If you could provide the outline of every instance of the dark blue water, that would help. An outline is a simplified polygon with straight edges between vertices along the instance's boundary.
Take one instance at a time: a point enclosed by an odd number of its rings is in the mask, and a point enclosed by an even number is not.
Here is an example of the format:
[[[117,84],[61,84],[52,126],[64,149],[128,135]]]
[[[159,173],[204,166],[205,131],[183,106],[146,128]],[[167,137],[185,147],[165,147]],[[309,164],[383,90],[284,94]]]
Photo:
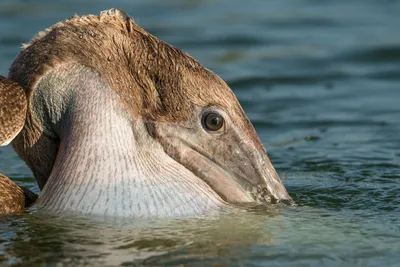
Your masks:
[[[115,6],[126,11],[143,27],[153,34],[191,54],[201,62],[224,78],[233,89],[256,128],[286,186],[299,206],[281,209],[255,210],[232,215],[183,221],[130,222],[123,224],[40,216],[33,213],[0,217],[0,265],[15,264],[30,266],[108,265],[189,266],[400,266],[400,35],[400,2],[388,0],[376,1],[363,0],[343,1],[290,0],[270,1],[261,0],[145,1],[116,0],[112,1],[57,1],[1,0],[0,5],[0,73],[5,75],[22,43],[27,42],[39,31],[74,14],[97,13]],[[10,147],[0,148],[0,170],[17,182],[38,192],[32,174]]]

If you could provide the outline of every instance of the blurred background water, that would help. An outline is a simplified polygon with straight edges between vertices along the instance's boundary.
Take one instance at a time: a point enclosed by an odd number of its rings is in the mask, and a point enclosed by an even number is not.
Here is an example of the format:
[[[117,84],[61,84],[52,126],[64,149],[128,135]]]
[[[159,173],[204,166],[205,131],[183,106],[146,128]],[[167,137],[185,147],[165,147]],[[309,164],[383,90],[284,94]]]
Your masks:
[[[235,215],[179,221],[132,222],[121,224],[26,214],[0,217],[0,265],[53,266],[87,265],[162,266],[400,266],[400,137],[400,86],[400,2],[392,0],[373,1],[369,0],[337,1],[295,0],[266,1],[262,0],[143,0],[139,1],[117,0],[112,1],[94,0],[0,0],[0,73],[5,76],[22,43],[26,43],[39,31],[74,14],[96,13],[116,6],[132,16],[139,25],[165,41],[189,53],[206,66],[219,74],[231,86],[257,130],[268,151],[273,163],[298,206],[279,210],[265,209],[243,212]],[[34,178],[29,170],[10,147],[0,148],[0,170],[17,182],[38,192]]]

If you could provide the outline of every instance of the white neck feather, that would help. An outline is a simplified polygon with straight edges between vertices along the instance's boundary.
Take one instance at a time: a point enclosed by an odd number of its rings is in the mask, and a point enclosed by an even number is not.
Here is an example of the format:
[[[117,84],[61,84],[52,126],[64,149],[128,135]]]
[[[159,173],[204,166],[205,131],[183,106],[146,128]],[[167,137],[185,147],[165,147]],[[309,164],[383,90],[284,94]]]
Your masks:
[[[84,215],[152,217],[173,217],[200,214],[218,209],[224,205],[219,196],[203,181],[166,154],[156,140],[148,135],[143,122],[131,119],[123,108],[118,96],[107,84],[103,83],[97,74],[91,71],[75,81],[75,85],[69,84],[68,103],[67,107],[59,118],[56,129],[60,138],[60,146],[52,172],[41,194],[38,205],[45,209],[62,213],[72,213]]]

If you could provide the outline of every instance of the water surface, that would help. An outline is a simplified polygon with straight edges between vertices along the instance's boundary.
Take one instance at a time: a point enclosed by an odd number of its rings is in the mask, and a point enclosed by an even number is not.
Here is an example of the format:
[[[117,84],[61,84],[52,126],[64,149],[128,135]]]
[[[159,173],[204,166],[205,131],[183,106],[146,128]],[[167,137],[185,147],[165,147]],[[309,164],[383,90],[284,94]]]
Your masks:
[[[143,222],[135,220],[120,223],[62,217],[40,216],[34,212],[18,215],[0,217],[0,265],[52,266],[61,263],[68,265],[98,265],[204,266],[400,266],[400,137],[400,92],[399,88],[400,76],[400,2],[359,0],[347,1],[284,0],[276,1],[252,0],[152,1],[98,1],[2,0],[0,4],[0,73],[5,75],[20,47],[39,31],[76,13],[82,15],[116,7],[123,9],[148,31],[187,52],[225,79],[235,92],[266,147],[273,163],[298,206],[281,209],[259,209],[212,217],[187,220]],[[0,148],[0,170],[17,182],[38,192],[33,175],[10,147]]]

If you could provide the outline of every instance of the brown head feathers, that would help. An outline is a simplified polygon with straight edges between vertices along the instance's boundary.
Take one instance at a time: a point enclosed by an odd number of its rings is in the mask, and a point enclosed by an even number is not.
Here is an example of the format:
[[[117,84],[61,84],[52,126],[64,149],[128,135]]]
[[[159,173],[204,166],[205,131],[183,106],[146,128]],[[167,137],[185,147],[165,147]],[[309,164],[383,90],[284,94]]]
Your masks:
[[[195,59],[144,31],[122,12],[116,9],[112,9],[97,16],[91,15],[81,17],[75,16],[68,20],[58,23],[38,35],[29,44],[25,45],[10,70],[9,78],[19,82],[28,92],[34,89],[36,83],[48,70],[61,64],[78,63],[92,68],[100,73],[102,77],[117,93],[121,98],[126,109],[134,116],[138,115],[152,119],[172,121],[183,121],[190,115],[191,104],[202,106],[212,103],[226,108],[231,107],[235,99],[227,85],[216,75],[199,64]]]
[[[124,107],[132,117],[150,121],[162,121],[174,123],[187,121],[193,114],[194,106],[204,107],[209,106],[217,106],[227,111],[232,117],[232,121],[246,133],[250,139],[255,140],[260,150],[264,148],[236,98],[224,81],[211,71],[205,68],[192,57],[151,35],[137,25],[124,13],[116,9],[111,9],[98,15],[75,16],[67,20],[56,24],[45,31],[40,33],[28,44],[23,46],[22,50],[10,68],[9,78],[19,83],[26,91],[30,107],[30,99],[37,83],[48,71],[61,65],[78,63],[91,68],[99,73],[102,77],[119,96]],[[42,131],[35,121],[35,115],[31,114],[32,109],[28,108],[26,126],[21,135],[25,147],[30,147],[40,138]],[[22,157],[24,153],[20,139],[14,146]]]

